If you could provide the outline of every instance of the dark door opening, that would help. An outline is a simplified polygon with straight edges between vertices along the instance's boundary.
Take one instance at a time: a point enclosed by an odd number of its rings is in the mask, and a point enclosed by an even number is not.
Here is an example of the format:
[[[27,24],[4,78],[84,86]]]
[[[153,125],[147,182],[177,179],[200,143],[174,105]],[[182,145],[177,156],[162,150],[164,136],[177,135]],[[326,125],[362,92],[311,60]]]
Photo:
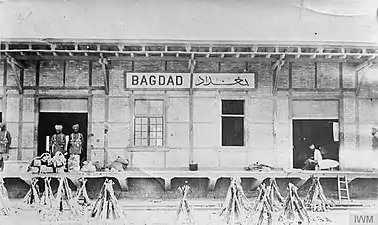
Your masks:
[[[301,168],[307,158],[313,156],[313,152],[309,148],[310,144],[314,144],[321,147],[323,159],[330,159],[334,160],[339,161],[339,149],[338,130],[334,131],[334,127],[335,123],[338,123],[338,120],[331,120],[328,119],[324,120],[293,120],[293,168]],[[335,131],[337,134],[333,135]]]
[[[40,112],[39,115],[38,138],[38,156],[46,152],[46,136],[52,136],[55,132],[55,124],[59,124],[63,126],[63,132],[65,135],[69,135],[73,132],[72,127],[75,124],[79,124],[80,128],[79,132],[83,134],[84,139],[83,148],[83,153],[81,156],[81,162],[85,161],[87,157],[87,141],[88,113],[70,113]]]

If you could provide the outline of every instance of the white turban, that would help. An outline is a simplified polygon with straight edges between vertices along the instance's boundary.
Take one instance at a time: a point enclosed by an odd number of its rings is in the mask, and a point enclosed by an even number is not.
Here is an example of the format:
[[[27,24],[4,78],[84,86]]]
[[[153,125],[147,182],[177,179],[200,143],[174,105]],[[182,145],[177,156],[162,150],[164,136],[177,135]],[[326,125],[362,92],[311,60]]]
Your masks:
[[[62,130],[63,128],[63,126],[61,125],[55,125],[55,129],[58,130]]]

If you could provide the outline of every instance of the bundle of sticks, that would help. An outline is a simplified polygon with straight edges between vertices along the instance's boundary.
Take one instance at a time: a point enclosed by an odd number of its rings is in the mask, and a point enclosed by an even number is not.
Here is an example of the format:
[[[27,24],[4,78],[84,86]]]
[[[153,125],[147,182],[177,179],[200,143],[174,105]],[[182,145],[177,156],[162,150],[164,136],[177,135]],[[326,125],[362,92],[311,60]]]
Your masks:
[[[248,224],[253,224],[262,225],[266,220],[266,224],[271,225],[272,223],[273,202],[272,201],[270,191],[270,187],[269,185],[267,189],[265,185],[266,184],[261,184],[258,189],[259,190],[259,194],[253,207],[253,210],[247,218]]]
[[[69,186],[68,181],[66,177],[62,177],[61,179],[60,177],[58,189],[54,205],[54,209],[55,208],[59,207],[59,211],[63,213],[63,203],[65,202],[69,208],[71,212],[71,214],[75,216],[79,216],[80,214],[80,208],[77,203],[73,197],[72,191],[70,187]]]
[[[51,178],[47,177],[45,177],[44,180],[44,192],[42,194],[40,201],[40,203],[42,206],[53,207],[54,201],[54,197],[51,186],[50,181],[51,183]]]
[[[76,219],[80,217],[81,216],[80,212],[80,208],[77,203],[74,199],[66,177],[61,177],[59,180],[59,184],[57,192],[56,197],[51,207],[46,206],[42,205],[42,209],[40,210],[41,220],[45,221],[54,222],[58,221],[63,219],[64,202],[68,207],[70,211],[69,218],[70,219]]]
[[[285,202],[284,210],[279,219],[283,224],[292,224],[303,223],[306,219],[307,223],[310,223],[310,218],[303,202],[299,197],[297,191],[297,187],[291,183],[289,183],[288,186],[289,192]]]
[[[79,178],[78,180],[80,183],[80,187],[75,198],[76,202],[80,205],[86,206],[90,206],[91,204],[91,200],[89,199],[86,187],[86,184],[87,180],[83,178]]]
[[[219,214],[219,215],[226,223],[231,225],[243,223],[246,219],[249,213],[252,209],[249,201],[246,197],[242,188],[240,179],[232,178],[230,186],[227,194],[226,199]]]
[[[269,186],[268,186],[267,190],[269,198],[272,203],[273,209],[274,211],[278,211],[279,209],[283,207],[284,203],[284,199],[280,193],[279,192],[279,191],[275,178],[271,177],[273,178],[270,178]],[[276,196],[278,201],[275,201],[275,196]]]
[[[12,213],[11,202],[10,202],[7,190],[4,185],[4,181],[3,178],[0,178],[0,210],[3,216],[4,215],[8,215]]]
[[[108,179],[106,179],[100,192],[100,194],[94,205],[94,207],[91,213],[91,217],[94,218],[105,220],[106,219],[124,219],[125,215],[116,197],[115,196],[113,186],[113,181]]]
[[[40,204],[39,191],[39,187],[37,183],[38,183],[38,178],[33,177],[31,180],[31,186],[29,190],[25,196],[23,200],[24,203],[32,205],[38,205]]]
[[[331,208],[330,207],[334,206],[334,203],[329,200],[325,197],[323,189],[321,185],[318,177],[312,176],[312,185],[311,185],[309,190],[307,193],[304,201],[305,205],[313,211],[324,212]]]
[[[176,219],[175,224],[178,225],[179,223],[180,214],[184,212],[186,216],[185,219],[188,225],[189,224],[195,224],[193,217],[191,208],[188,203],[187,200],[187,195],[189,191],[190,187],[187,184],[187,182],[185,182],[185,185],[181,187],[178,188],[180,191],[182,195],[176,215]]]

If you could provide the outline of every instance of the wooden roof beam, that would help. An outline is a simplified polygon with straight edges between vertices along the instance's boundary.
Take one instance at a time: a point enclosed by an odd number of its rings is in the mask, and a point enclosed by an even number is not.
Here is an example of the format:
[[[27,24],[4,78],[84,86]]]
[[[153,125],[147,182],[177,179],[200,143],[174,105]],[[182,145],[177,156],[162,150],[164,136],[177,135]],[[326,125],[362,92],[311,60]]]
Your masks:
[[[312,54],[310,58],[314,59],[315,57],[316,59],[317,53],[323,53],[324,49],[322,47],[318,47],[320,48],[317,48],[313,54],[313,56]]]
[[[296,59],[299,59],[301,55],[301,47],[297,47],[297,54],[295,56]]]
[[[345,52],[345,48],[340,48],[342,55],[341,54],[340,59],[345,59],[347,56]]]
[[[368,60],[373,61],[376,57],[376,55],[373,55],[369,57]]]
[[[373,64],[371,61],[365,61],[365,62],[359,65],[356,70],[357,75],[359,78],[358,74],[359,76],[358,72],[362,70],[362,73],[359,80],[358,81],[358,85],[356,89],[356,95],[359,96],[360,90],[367,71]]]
[[[278,82],[280,75],[282,66],[284,65],[285,61],[280,56],[280,59],[276,60],[277,61],[273,64],[272,69],[274,73],[273,75],[274,77],[273,90],[273,95],[277,95],[278,86]]]
[[[359,64],[356,68],[356,72],[358,72],[363,69],[371,67],[373,64],[371,60],[366,60],[368,61],[364,61],[364,62]]]
[[[117,46],[119,51],[122,52],[124,50],[124,46],[126,45],[121,44]]]
[[[13,57],[9,55],[7,55],[7,63],[10,64],[15,76],[15,80],[17,85],[19,94],[22,94],[24,89],[21,80],[21,69],[22,71],[25,67],[25,65],[19,61],[17,60]]]
[[[53,56],[57,56],[57,52],[56,54],[55,50],[57,46],[56,44],[50,44],[50,47],[53,54]]]
[[[100,63],[102,71],[102,73],[104,80],[105,92],[108,96],[109,92],[109,87],[108,74],[109,64],[107,59],[103,57],[102,53],[100,53],[100,57],[98,61]]]

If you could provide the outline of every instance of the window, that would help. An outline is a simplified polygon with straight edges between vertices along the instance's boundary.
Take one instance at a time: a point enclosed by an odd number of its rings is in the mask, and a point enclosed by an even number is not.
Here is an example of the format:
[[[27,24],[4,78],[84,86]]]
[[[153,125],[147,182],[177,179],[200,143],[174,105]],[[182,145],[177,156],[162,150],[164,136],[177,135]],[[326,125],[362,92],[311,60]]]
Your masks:
[[[134,132],[134,146],[163,146],[163,117],[164,113],[163,100],[135,100],[135,109]]]
[[[244,146],[244,100],[222,100],[222,146]]]

